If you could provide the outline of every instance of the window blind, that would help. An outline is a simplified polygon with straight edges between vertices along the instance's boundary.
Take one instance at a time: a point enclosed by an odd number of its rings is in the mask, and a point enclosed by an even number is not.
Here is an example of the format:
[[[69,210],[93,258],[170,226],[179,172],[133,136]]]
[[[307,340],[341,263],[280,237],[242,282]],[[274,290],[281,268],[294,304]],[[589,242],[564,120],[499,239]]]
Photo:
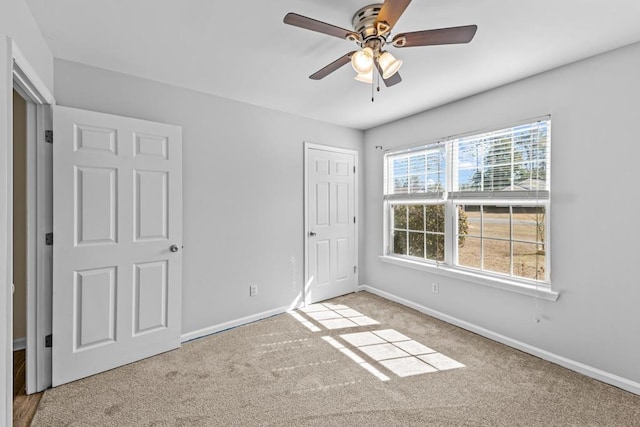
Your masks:
[[[549,199],[548,167],[550,127],[550,119],[544,119],[535,122],[489,132],[451,139],[451,164],[450,189],[452,198],[475,198],[510,199],[535,198]]]
[[[445,148],[441,143],[428,146],[417,147],[407,152],[388,154],[386,158],[385,177],[385,196],[388,200],[413,199],[441,199],[445,191],[446,183],[446,165]]]

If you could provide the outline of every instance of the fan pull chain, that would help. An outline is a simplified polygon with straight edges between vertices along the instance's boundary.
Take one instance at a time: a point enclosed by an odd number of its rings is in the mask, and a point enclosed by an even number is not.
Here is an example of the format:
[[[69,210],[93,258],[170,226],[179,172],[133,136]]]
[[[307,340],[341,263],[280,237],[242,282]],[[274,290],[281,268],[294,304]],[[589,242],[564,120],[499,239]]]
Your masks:
[[[372,77],[371,90],[371,101],[373,104],[374,100],[374,96],[375,92],[374,91],[374,87],[375,83],[373,78]]]
[[[374,98],[375,93],[374,88],[375,86],[378,93],[380,90],[380,73],[374,68],[373,74],[376,76],[372,76],[371,90],[372,94],[371,101],[374,102]]]

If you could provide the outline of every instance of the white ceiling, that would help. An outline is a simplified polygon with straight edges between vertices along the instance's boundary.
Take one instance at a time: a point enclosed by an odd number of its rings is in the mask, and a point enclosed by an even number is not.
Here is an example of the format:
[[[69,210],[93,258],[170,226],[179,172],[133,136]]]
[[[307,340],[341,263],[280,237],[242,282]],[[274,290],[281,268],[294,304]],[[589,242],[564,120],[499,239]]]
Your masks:
[[[351,30],[351,18],[356,10],[372,2],[365,0],[274,0],[270,1],[166,0],[27,0],[30,7],[55,57],[87,64],[349,127],[366,129],[599,53],[640,41],[640,0],[414,0],[397,23],[393,33],[475,24],[479,27],[471,44],[397,49],[388,48],[405,63],[400,71],[404,82],[390,88],[383,87],[371,103],[371,86],[355,81],[353,69],[347,65],[320,81],[308,80],[309,75],[356,47],[355,43],[283,24],[286,12],[294,12]]]

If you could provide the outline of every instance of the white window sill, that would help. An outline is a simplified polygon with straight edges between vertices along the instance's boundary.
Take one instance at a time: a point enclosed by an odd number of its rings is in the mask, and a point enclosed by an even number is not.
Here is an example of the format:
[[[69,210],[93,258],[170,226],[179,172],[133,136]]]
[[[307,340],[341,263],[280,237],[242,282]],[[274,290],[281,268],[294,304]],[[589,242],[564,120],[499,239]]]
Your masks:
[[[430,264],[397,257],[383,255],[378,258],[383,262],[424,271],[469,282],[530,296],[536,297],[551,301],[555,301],[559,298],[560,294],[543,285],[538,286],[507,279],[497,278],[458,269],[443,265]]]

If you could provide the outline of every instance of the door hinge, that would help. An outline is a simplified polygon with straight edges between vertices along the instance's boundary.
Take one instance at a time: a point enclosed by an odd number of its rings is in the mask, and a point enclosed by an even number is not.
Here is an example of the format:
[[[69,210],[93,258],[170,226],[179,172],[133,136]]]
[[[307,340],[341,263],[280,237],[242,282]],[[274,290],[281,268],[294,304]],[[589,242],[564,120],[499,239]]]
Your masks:
[[[357,271],[357,266],[355,266],[353,267],[354,273],[354,275]]]
[[[356,166],[353,166],[353,172],[356,173]]]
[[[51,348],[52,346],[52,334],[50,334],[45,337],[45,347],[47,348]]]
[[[356,222],[356,218],[354,215],[353,219],[354,225]]]
[[[53,245],[53,233],[47,233],[45,236],[45,243],[48,247],[49,246]]]
[[[48,143],[53,143],[53,131],[51,130],[45,130],[45,142]]]

